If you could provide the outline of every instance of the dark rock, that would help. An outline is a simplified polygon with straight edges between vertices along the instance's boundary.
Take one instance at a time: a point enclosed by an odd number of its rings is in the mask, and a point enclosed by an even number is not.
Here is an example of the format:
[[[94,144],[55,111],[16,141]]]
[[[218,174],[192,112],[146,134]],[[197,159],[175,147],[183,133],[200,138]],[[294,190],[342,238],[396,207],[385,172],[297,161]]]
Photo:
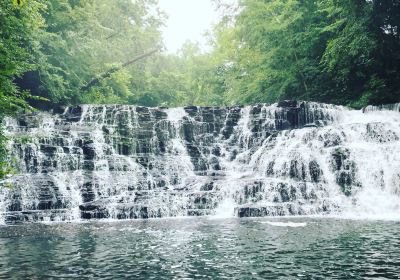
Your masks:
[[[239,207],[235,209],[236,215],[241,218],[246,217],[253,217],[272,216],[284,216],[285,214],[283,207],[284,206],[264,206],[260,207],[254,206],[242,206],[244,207]]]
[[[298,102],[294,100],[284,100],[279,102],[278,103],[278,107],[294,108],[298,106]]]
[[[85,159],[88,160],[93,160],[95,158],[96,152],[95,148],[95,144],[93,140],[88,140],[90,141],[85,141],[82,147],[83,154]]]
[[[311,179],[314,182],[319,182],[322,172],[318,163],[314,160],[313,160],[309,162],[309,171]]]
[[[56,114],[63,114],[67,108],[68,107],[62,106],[57,106],[53,108],[53,113]]]
[[[74,107],[69,107],[65,114],[65,116],[66,120],[72,122],[76,122],[80,121],[83,110],[81,106],[78,106]]]
[[[212,191],[214,188],[214,182],[211,182],[207,183],[202,186],[201,185],[200,191]]]
[[[341,187],[342,192],[347,196],[350,196],[353,192],[355,187],[360,187],[360,184],[356,180],[355,176],[356,172],[356,167],[355,162],[350,159],[350,153],[348,149],[336,148],[338,149],[333,150],[332,155],[333,160],[332,161],[332,167],[334,172],[335,172],[337,184]]]
[[[57,148],[56,146],[42,145],[41,144],[40,149],[43,153],[49,154],[47,155],[52,155],[56,153],[57,152]]]

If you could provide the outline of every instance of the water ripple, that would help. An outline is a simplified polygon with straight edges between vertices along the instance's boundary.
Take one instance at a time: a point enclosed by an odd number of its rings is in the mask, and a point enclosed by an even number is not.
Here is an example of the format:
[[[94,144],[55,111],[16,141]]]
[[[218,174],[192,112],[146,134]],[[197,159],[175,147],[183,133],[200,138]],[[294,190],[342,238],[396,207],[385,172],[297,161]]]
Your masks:
[[[307,224],[301,227],[273,226],[265,219],[217,219],[197,218],[195,219],[182,219],[117,222],[113,223],[98,222],[78,224],[35,224],[0,228],[0,279],[43,278],[91,278],[114,279],[122,278],[141,279],[376,279],[400,279],[400,222],[316,219],[277,220],[273,223],[286,224]]]

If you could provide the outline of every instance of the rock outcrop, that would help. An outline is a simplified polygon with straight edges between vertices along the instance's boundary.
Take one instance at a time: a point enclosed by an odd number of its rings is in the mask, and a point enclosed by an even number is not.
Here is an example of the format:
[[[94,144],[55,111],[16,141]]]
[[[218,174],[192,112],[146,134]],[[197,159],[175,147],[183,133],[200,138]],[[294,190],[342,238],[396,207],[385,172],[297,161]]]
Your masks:
[[[243,107],[216,107],[154,108],[119,105],[87,105],[54,109],[53,113],[38,113],[22,115],[15,119],[6,119],[5,126],[10,139],[11,159],[18,169],[17,175],[6,182],[14,187],[0,189],[0,213],[5,223],[32,221],[114,218],[121,219],[150,218],[186,215],[210,215],[218,212],[225,201],[234,201],[230,211],[240,217],[249,217],[271,215],[297,215],[327,213],[343,210],[343,200],[353,204],[358,193],[370,185],[363,176],[366,172],[371,175],[372,184],[379,185],[383,192],[399,184],[400,160],[392,155],[399,150],[400,117],[391,112],[386,121],[348,121],[366,114],[373,114],[377,110],[352,111],[344,107],[308,102],[283,101],[272,105],[263,104]],[[369,153],[381,153],[377,160],[386,160],[365,170],[363,157]]]

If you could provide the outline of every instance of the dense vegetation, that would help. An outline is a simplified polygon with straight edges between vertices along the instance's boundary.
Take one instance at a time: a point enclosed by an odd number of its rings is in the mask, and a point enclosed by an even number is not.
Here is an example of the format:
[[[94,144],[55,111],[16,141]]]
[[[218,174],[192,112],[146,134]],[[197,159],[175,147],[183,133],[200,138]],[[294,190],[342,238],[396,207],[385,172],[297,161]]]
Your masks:
[[[304,99],[343,104],[359,107],[371,103],[393,102],[400,99],[400,39],[398,29],[400,18],[400,1],[375,0],[371,1],[351,0],[299,1],[295,0],[281,1],[260,1],[244,0],[242,4],[242,8],[232,29],[235,52],[231,58],[234,64],[228,71],[228,99],[238,102],[271,101],[284,98]]]
[[[40,108],[47,109],[57,105],[66,105],[82,103],[106,103],[137,104],[149,106],[208,105],[221,105],[272,102],[283,99],[297,99],[321,101],[359,107],[369,104],[396,102],[400,100],[400,0],[240,0],[236,7],[224,6],[223,1],[214,0],[225,15],[209,37],[213,47],[211,53],[202,53],[197,44],[188,42],[177,55],[157,52],[131,63],[134,58],[162,45],[160,30],[165,18],[164,14],[157,9],[157,0],[2,0],[0,7],[0,122],[5,116],[22,109]],[[0,177],[6,172],[4,138],[0,134]]]

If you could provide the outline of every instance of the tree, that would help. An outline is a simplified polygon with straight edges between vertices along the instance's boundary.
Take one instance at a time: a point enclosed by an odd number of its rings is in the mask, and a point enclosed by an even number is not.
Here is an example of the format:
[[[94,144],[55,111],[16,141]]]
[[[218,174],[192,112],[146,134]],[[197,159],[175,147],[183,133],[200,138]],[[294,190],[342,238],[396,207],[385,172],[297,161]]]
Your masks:
[[[8,172],[9,168],[5,146],[7,140],[3,134],[2,123],[5,116],[13,114],[23,109],[31,109],[25,100],[30,96],[28,92],[20,89],[15,82],[15,79],[20,78],[26,71],[31,71],[37,68],[35,61],[36,54],[38,54],[37,35],[44,22],[41,13],[45,6],[38,1],[31,0],[23,5],[15,5],[10,1],[1,1],[0,4],[0,103],[0,180]]]
[[[162,14],[153,12],[156,1],[137,1],[123,0],[113,1],[112,6],[108,0],[49,0],[46,11],[43,15],[46,22],[46,27],[40,39],[42,57],[39,62],[40,68],[34,71],[27,72],[19,82],[21,87],[31,90],[33,94],[47,98],[49,101],[46,105],[42,102],[33,102],[34,105],[42,108],[51,107],[55,104],[77,104],[83,102],[95,103],[110,100],[126,103],[136,94],[142,90],[145,83],[141,80],[145,72],[145,61],[141,61],[131,66],[122,74],[111,75],[101,83],[92,88],[87,92],[80,89],[96,76],[120,65],[151,48],[155,47],[160,44],[161,37],[158,29],[162,22]],[[103,94],[109,97],[105,98],[96,98]]]
[[[309,0],[278,0],[274,1],[262,0],[242,0],[235,12],[222,20],[215,32],[216,49],[213,56],[226,56],[221,64],[224,68],[224,80],[227,102],[235,104],[240,103],[273,102],[283,99],[295,99],[312,100],[360,107],[370,104],[395,102],[400,100],[399,82],[400,49],[398,32],[400,8],[398,1],[336,0],[313,1]]]

